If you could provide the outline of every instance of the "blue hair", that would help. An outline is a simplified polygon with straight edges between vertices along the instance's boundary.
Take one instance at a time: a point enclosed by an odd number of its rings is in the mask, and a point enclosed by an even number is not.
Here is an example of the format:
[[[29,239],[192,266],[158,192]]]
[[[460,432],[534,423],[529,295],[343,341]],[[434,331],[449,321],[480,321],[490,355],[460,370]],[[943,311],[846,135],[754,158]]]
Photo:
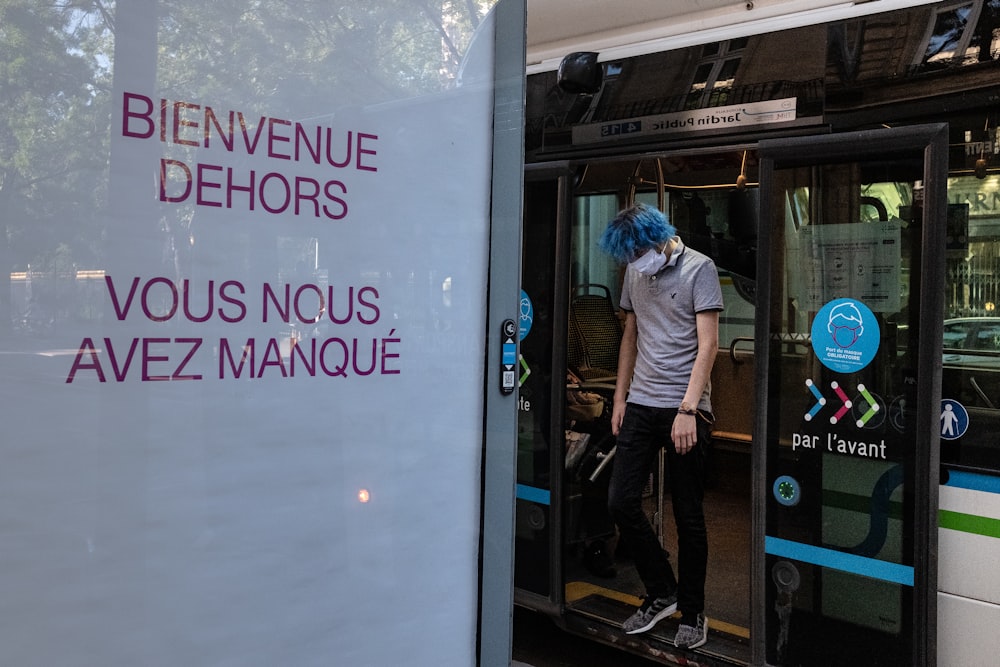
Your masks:
[[[676,230],[667,220],[666,216],[656,208],[640,203],[621,211],[610,221],[598,242],[599,247],[618,262],[624,264],[630,262],[640,251],[657,246],[676,234]]]

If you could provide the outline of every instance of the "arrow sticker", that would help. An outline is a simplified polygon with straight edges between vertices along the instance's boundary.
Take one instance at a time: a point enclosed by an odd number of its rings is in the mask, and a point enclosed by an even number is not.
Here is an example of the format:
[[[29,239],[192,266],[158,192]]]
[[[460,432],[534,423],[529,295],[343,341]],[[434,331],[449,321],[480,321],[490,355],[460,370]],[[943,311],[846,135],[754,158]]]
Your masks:
[[[861,418],[856,423],[858,427],[862,427],[878,413],[880,407],[878,402],[866,388],[863,384],[858,384],[857,387],[858,391],[868,404],[869,408]]]
[[[813,407],[804,416],[805,421],[811,421],[826,403],[826,399],[822,395],[811,379],[806,379],[805,383],[815,397],[817,401]]]
[[[840,399],[842,401],[842,405],[830,420],[831,424],[836,424],[849,411],[853,404],[844,391],[840,387],[840,385],[835,381],[831,381],[831,387]]]
[[[858,384],[857,390],[861,397],[867,405],[867,411],[856,421],[857,427],[863,427],[884,409],[877,397],[867,390],[863,384]],[[854,407],[854,403],[837,381],[831,381],[830,386],[841,404],[830,418],[830,424],[837,424]],[[812,421],[827,404],[827,400],[812,379],[807,378],[804,383],[815,398],[815,402],[803,417],[805,421]],[[864,409],[866,405],[860,404],[859,409]]]

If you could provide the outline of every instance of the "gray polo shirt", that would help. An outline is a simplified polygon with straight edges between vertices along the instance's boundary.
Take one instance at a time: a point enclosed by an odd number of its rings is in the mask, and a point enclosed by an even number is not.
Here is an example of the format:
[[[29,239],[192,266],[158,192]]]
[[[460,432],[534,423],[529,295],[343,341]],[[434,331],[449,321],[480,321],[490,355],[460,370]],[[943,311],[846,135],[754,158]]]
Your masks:
[[[696,312],[723,310],[722,292],[715,264],[709,257],[685,246],[677,236],[677,245],[664,268],[654,276],[646,276],[628,268],[625,274],[620,303],[622,309],[635,313],[638,330],[637,358],[628,398],[629,402],[651,407],[678,407],[683,399],[697,354]],[[706,411],[712,411],[710,399],[711,387],[708,383],[697,406]]]

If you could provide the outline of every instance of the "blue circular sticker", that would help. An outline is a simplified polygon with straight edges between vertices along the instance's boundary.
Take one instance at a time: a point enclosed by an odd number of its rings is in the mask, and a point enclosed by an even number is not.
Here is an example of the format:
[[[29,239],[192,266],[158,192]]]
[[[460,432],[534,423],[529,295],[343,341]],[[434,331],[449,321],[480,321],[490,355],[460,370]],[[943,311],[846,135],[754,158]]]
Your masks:
[[[801,490],[798,481],[793,477],[786,475],[781,475],[773,483],[772,491],[775,498],[779,504],[789,507],[797,505],[801,497]]]
[[[813,322],[811,330],[811,340],[814,353],[823,365],[837,372],[844,373],[856,372],[866,367],[874,359],[880,344],[880,331],[876,317],[866,305],[859,301],[848,298],[841,298],[829,302],[820,309]]]
[[[940,420],[941,424],[941,438],[945,440],[955,440],[963,436],[969,427],[969,416],[968,412],[962,404],[952,399],[942,399]]]
[[[519,322],[519,340],[523,340],[528,334],[532,326],[534,314],[531,300],[523,288],[520,293],[520,302],[519,309],[520,313]]]

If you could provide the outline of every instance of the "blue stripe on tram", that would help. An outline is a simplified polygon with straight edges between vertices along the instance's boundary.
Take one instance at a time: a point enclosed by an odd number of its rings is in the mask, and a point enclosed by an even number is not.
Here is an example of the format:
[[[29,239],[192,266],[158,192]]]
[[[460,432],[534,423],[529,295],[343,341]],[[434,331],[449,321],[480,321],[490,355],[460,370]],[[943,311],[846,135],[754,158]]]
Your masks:
[[[872,578],[909,586],[914,586],[914,574],[913,567],[860,556],[831,549],[813,546],[769,536],[765,536],[765,553]]]

